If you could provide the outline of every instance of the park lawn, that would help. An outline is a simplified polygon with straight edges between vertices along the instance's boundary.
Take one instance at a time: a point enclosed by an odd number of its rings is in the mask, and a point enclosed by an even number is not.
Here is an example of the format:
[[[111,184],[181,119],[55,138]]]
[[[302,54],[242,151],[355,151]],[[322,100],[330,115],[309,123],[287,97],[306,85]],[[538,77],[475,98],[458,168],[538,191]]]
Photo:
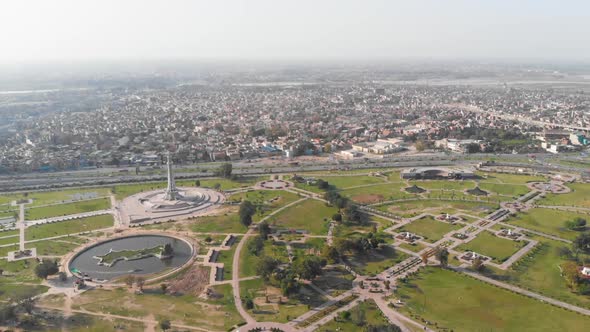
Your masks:
[[[39,239],[70,234],[85,232],[98,229],[112,227],[114,223],[113,215],[107,214],[106,215],[102,215],[52,223],[32,226],[27,228],[25,232],[25,239],[28,240]]]
[[[266,285],[262,279],[254,279],[240,282],[240,293],[242,297],[251,298],[255,304],[254,309],[248,310],[257,321],[271,321],[285,323],[295,318],[300,316],[309,310],[309,307],[315,307],[327,301],[326,297],[317,293],[306,285],[301,285],[299,292],[291,295],[287,298],[281,295],[281,290],[272,286]],[[279,298],[283,298],[279,305]],[[270,303],[266,303],[267,297]]]
[[[406,218],[413,217],[425,212],[434,214],[447,213],[453,214],[462,212],[467,214],[485,216],[497,209],[500,206],[494,203],[466,201],[452,200],[437,200],[432,199],[428,200],[420,200],[402,201],[378,206],[377,208],[385,212],[389,212]]]
[[[264,218],[275,210],[291,203],[301,198],[298,195],[294,193],[282,190],[254,190],[235,194],[230,197],[230,201],[239,202],[243,200],[247,200],[253,203],[258,210],[252,218],[254,222],[257,222]]]
[[[392,246],[384,245],[379,248],[366,253],[348,255],[346,258],[350,263],[353,270],[359,274],[366,275],[374,275],[379,273],[408,258],[407,254],[400,251],[396,251]]]
[[[509,174],[505,173],[485,172],[475,172],[484,178],[480,181],[487,182],[495,182],[503,184],[508,184],[525,185],[529,182],[536,182],[540,181],[542,182],[548,180],[542,176],[536,176],[521,174]]]
[[[399,232],[408,232],[416,234],[423,237],[427,242],[433,243],[443,238],[445,234],[460,229],[464,225],[456,224],[452,224],[435,220],[434,218],[429,216],[416,220],[396,230]]]
[[[237,213],[237,208],[232,208],[229,212],[222,215],[206,216],[197,217],[193,219],[189,227],[192,232],[203,233],[245,233],[248,229],[239,221],[239,217]]]
[[[469,180],[412,180],[409,185],[416,185],[424,189],[433,190],[444,190],[448,191],[450,190],[461,191],[474,188],[477,184],[473,181]]]
[[[404,241],[400,241],[399,247],[417,253],[426,248],[427,246],[424,245],[420,243],[414,242],[416,243],[411,244]]]
[[[224,300],[203,301],[192,295],[175,296],[162,294],[159,289],[149,289],[140,295],[135,294],[124,287],[112,290],[93,289],[81,294],[73,305],[73,309],[78,310],[82,309],[94,312],[101,312],[130,317],[141,318],[153,314],[156,320],[167,319],[183,324],[197,326],[212,330],[225,330],[237,323],[241,322],[241,318],[235,316],[235,308],[228,308],[230,302],[225,299],[227,295],[224,293]]]
[[[304,243],[291,243],[291,248],[293,249],[293,253],[296,259],[300,257],[304,257],[310,255],[320,256],[321,254],[322,248],[326,246],[326,239],[322,238],[307,238]]]
[[[0,238],[0,245],[13,244],[18,243],[19,241],[19,237],[17,234],[16,236],[6,237]]]
[[[490,232],[486,231],[480,233],[471,241],[461,245],[456,248],[457,251],[472,251],[485,256],[491,257],[493,261],[500,264],[526,245],[526,242],[522,241],[516,241],[498,237]]]
[[[541,208],[534,208],[524,212],[518,213],[515,217],[511,217],[505,222],[510,224],[537,231],[570,240],[574,239],[582,232],[567,229],[565,226],[566,221],[579,217],[588,220],[590,223],[590,215],[560,210]],[[588,227],[585,228],[587,231]]]
[[[25,209],[25,216],[26,220],[34,220],[67,215],[96,211],[101,210],[105,210],[110,208],[110,200],[107,198],[101,198],[97,199],[70,203]]]
[[[417,197],[415,194],[408,193],[403,189],[408,186],[404,183],[387,183],[383,184],[377,184],[370,186],[348,189],[342,190],[340,193],[344,196],[348,197],[357,202],[362,203],[376,203],[382,201]]]
[[[240,259],[239,268],[239,277],[241,278],[254,276],[258,275],[258,264],[260,257],[255,255],[248,250],[248,244],[254,240],[254,237],[248,237],[244,246],[240,254],[239,261]]]
[[[326,235],[328,230],[328,222],[338,210],[334,207],[327,206],[326,203],[318,200],[310,199],[306,200],[283,210],[269,218],[269,224],[284,227],[289,229],[304,230],[308,231],[311,235]]]
[[[479,188],[485,191],[502,195],[507,195],[515,197],[517,196],[521,196],[529,192],[531,190],[527,186],[523,185],[506,184],[502,184],[487,182],[479,182]]]
[[[366,176],[361,175],[357,176],[330,176],[322,177],[322,180],[327,181],[330,185],[334,186],[339,189],[345,189],[349,187],[374,184],[384,183],[384,179],[379,177],[371,176]]]
[[[3,283],[24,282],[29,283],[38,283],[42,280],[35,275],[34,270],[38,263],[36,259],[29,259],[9,262],[5,259],[0,259],[0,268],[4,271],[2,276],[0,276],[0,284]]]
[[[313,284],[315,285],[332,296],[336,296],[348,290],[352,289],[352,282],[355,278],[354,275],[341,266],[333,266],[331,267],[324,267],[322,275],[317,277],[313,280]]]
[[[79,244],[67,243],[56,240],[45,240],[43,241],[34,242],[30,243],[26,243],[25,248],[36,248],[37,252],[37,255],[44,256],[61,256],[66,254],[70,252],[74,249],[79,246]]]
[[[4,211],[0,211],[0,219],[2,218],[6,218],[13,217],[16,219],[18,219],[18,211],[14,210],[2,210]]]
[[[238,236],[233,244],[229,250],[220,250],[219,255],[217,261],[219,263],[224,263],[223,275],[224,273],[224,280],[231,280],[232,276],[233,266],[232,266],[234,254],[236,249],[237,245],[242,238]]]
[[[562,301],[586,308],[590,308],[590,297],[572,292],[567,286],[563,277],[559,266],[567,260],[560,257],[558,253],[558,248],[567,246],[567,244],[541,237],[533,237],[540,242],[535,249],[535,250],[513,265],[508,274],[509,278],[504,280],[508,282],[558,300]],[[584,256],[588,259],[587,255]]]
[[[13,244],[15,245],[12,245],[0,247],[0,257],[6,257],[8,254],[8,252],[15,251],[19,249],[19,245],[17,244]]]
[[[296,188],[300,189],[314,193],[319,194],[323,194],[326,190],[321,189],[316,185],[318,184],[308,184],[304,182],[295,182],[297,181],[293,182]]]
[[[214,188],[216,184],[219,184],[221,190],[227,190],[248,187],[253,185],[260,181],[267,180],[269,177],[239,177],[234,180],[221,178],[205,179],[199,179],[201,187],[208,188]],[[192,180],[181,180],[177,181],[177,185],[179,186],[194,187],[196,179]]]
[[[16,300],[24,298],[32,297],[47,292],[49,287],[42,285],[28,285],[25,287],[19,283],[14,283],[4,282],[0,284],[0,292],[2,301]]]
[[[436,322],[438,330],[451,329],[458,332],[465,331],[584,331],[590,323],[590,317],[585,316],[514,293],[452,271],[433,267],[423,269],[406,283],[400,283],[397,291],[400,297],[406,304],[399,310],[417,319],[424,319],[431,322]]]
[[[590,208],[590,184],[584,183],[573,183],[571,184],[566,184],[572,191],[566,194],[546,194],[546,197],[541,199],[537,202],[538,205],[561,206],[575,206],[579,207]]]
[[[8,194],[0,195],[0,204],[8,203],[14,200],[27,199],[31,199],[33,200],[32,204],[26,206],[28,207],[51,204],[60,203],[73,200],[77,194],[84,196],[88,194],[87,198],[95,198],[107,196],[109,195],[109,189],[105,188],[89,188],[85,189],[69,189],[54,191],[31,192],[26,194]]]
[[[67,317],[63,316],[49,320],[42,316],[37,317],[37,326],[31,326],[30,329],[33,330],[37,329],[39,325],[43,327],[43,331],[52,332],[66,331],[75,332],[99,332],[110,331],[117,327],[116,331],[135,332],[145,331],[145,326],[143,322],[137,321],[131,321],[123,319],[104,318],[85,314],[75,313]],[[26,323],[23,327],[27,328]]]
[[[334,319],[316,330],[320,332],[343,331],[360,331],[359,327],[356,323],[363,323],[363,325],[383,326],[387,326],[391,325],[374,301],[375,300],[370,299],[360,303],[348,311],[353,312],[358,311],[364,313],[356,316],[359,317],[365,317],[360,322],[356,322],[351,319],[345,320],[338,320]]]

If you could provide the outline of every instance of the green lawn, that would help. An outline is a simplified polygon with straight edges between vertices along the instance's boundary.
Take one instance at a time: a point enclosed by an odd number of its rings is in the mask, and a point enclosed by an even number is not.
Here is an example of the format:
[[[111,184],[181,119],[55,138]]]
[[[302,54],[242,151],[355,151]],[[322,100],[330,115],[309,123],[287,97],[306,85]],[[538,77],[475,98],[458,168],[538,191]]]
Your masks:
[[[377,274],[410,257],[407,254],[400,251],[397,251],[393,248],[389,246],[382,246],[380,248],[367,253],[351,255],[347,256],[347,258],[355,272],[364,275],[372,275]]]
[[[478,216],[485,216],[498,208],[500,206],[494,203],[445,200],[413,200],[411,201],[401,201],[390,204],[377,206],[377,208],[385,212],[389,212],[406,218],[413,217],[425,212],[428,212],[433,214],[446,213],[454,214],[455,213],[465,213]]]
[[[483,177],[482,182],[494,182],[498,183],[509,184],[526,185],[526,183],[531,182],[546,181],[546,178],[542,176],[534,176],[522,174],[510,174],[490,172],[477,172],[475,173]]]
[[[224,265],[224,280],[230,280],[232,279],[233,267],[232,268],[233,259],[236,247],[237,247],[237,243],[240,241],[241,237],[237,237],[234,244],[232,246],[229,250],[221,250],[218,257],[217,262],[219,263],[223,263]]]
[[[64,255],[70,252],[74,249],[80,245],[78,244],[68,243],[64,242],[60,242],[56,240],[48,240],[44,241],[40,241],[31,243],[26,243],[25,248],[36,248],[37,251],[37,255],[46,256],[44,255],[51,256],[59,256]]]
[[[403,241],[400,241],[399,247],[403,248],[404,249],[412,251],[417,253],[426,248],[426,246],[422,244],[418,243],[411,244]]]
[[[337,208],[326,206],[326,203],[317,200],[309,199],[283,210],[270,218],[269,223],[273,225],[279,226],[291,229],[298,229],[307,230],[310,234],[317,235],[323,235],[327,234],[328,226],[328,222],[337,211]]]
[[[36,259],[29,259],[9,262],[5,259],[0,259],[0,269],[4,270],[3,276],[0,276],[0,283],[12,283],[16,282],[37,283],[41,281],[34,273],[34,269],[38,263]]]
[[[485,231],[478,234],[475,239],[467,243],[465,243],[457,247],[456,250],[461,251],[472,251],[492,258],[497,263],[502,263],[527,244],[523,241],[519,242],[503,238],[498,237],[487,231]]]
[[[519,196],[523,195],[529,192],[531,190],[527,186],[523,185],[506,184],[502,184],[487,182],[479,182],[479,186],[482,190],[502,195]]]
[[[109,198],[101,198],[92,200],[70,203],[47,206],[27,209],[25,211],[26,217],[25,215],[26,220],[33,220],[81,213],[108,209],[111,207]]]
[[[26,229],[25,234],[26,240],[38,239],[82,232],[111,227],[113,226],[114,220],[112,215],[109,214],[103,215],[84,218],[47,224],[31,226]]]
[[[0,245],[11,244],[18,243],[19,241],[19,237],[17,236],[11,236],[13,237],[0,238]]]
[[[257,211],[253,217],[253,221],[257,222],[275,210],[291,203],[301,198],[296,194],[281,190],[271,191],[273,190],[255,190],[246,192],[234,194],[228,199],[231,201],[239,202],[243,200],[247,200],[253,203],[256,207]]]
[[[16,300],[28,297],[32,297],[46,292],[50,288],[42,285],[36,285],[23,287],[23,284],[13,283],[0,283],[0,294],[2,300]]]
[[[432,267],[425,269],[407,283],[399,283],[398,293],[406,305],[399,310],[416,318],[422,318],[432,322],[436,322],[439,330],[445,328],[457,331],[585,331],[590,322],[590,317],[571,312],[485,283],[475,279],[447,270]]]
[[[355,201],[362,203],[375,203],[382,201],[406,198],[413,198],[417,196],[402,190],[408,186],[404,183],[387,183],[385,184],[378,184],[370,186],[350,189],[342,190],[341,193],[342,195],[350,198]],[[373,200],[367,201],[367,200],[366,196],[373,196]]]
[[[418,235],[424,237],[424,240],[433,243],[441,239],[446,234],[450,232],[455,231],[461,228],[463,226],[458,224],[452,225],[445,222],[438,221],[429,216],[414,221],[408,224],[397,230],[399,232],[410,232]]]
[[[263,279],[254,279],[240,282],[240,293],[243,298],[248,297],[254,300],[255,304],[254,309],[248,310],[254,317],[258,321],[271,321],[285,323],[303,314],[309,310],[308,306],[313,307],[317,306],[329,300],[307,286],[302,286],[298,294],[294,294],[288,297],[282,297],[283,301],[280,305],[277,300],[280,296],[280,290],[274,287],[265,285]],[[270,303],[265,303],[268,296]]]
[[[0,195],[0,204],[8,203],[14,200],[27,199],[32,199],[34,202],[26,207],[33,206],[44,205],[57,203],[61,203],[75,199],[77,195],[96,195],[95,197],[100,197],[109,195],[109,188],[89,188],[87,189],[71,189],[54,191],[32,192],[25,195],[23,194],[6,194]],[[93,197],[88,196],[89,199]]]
[[[205,233],[244,233],[248,230],[244,225],[240,223],[236,208],[229,213],[213,216],[203,216],[194,218],[189,227],[191,231]]]
[[[348,311],[353,312],[363,312],[357,317],[364,317],[363,321],[365,325],[382,326],[389,326],[390,324],[373,300],[370,299],[359,303],[359,305]],[[359,326],[352,319],[344,320],[337,320],[335,319],[322,326],[316,331],[324,332],[341,331],[360,331]]]
[[[451,190],[462,191],[466,189],[470,189],[474,188],[477,184],[473,181],[469,180],[460,181],[462,180],[412,180],[409,185],[416,185],[424,189],[437,190]]]
[[[379,177],[369,176],[364,176],[361,175],[357,176],[330,176],[322,177],[321,179],[328,182],[330,185],[334,186],[339,189],[344,189],[350,187],[362,185],[383,183],[384,179]]]
[[[578,217],[585,219],[590,223],[590,215],[559,210],[540,208],[534,208],[524,212],[519,213],[514,217],[509,218],[506,222],[510,224],[553,235],[566,239],[573,240],[582,232],[570,230],[565,227],[565,222]]]
[[[576,206],[581,207],[590,208],[590,184],[582,183],[575,183],[571,184],[566,184],[572,191],[566,194],[547,194],[545,198],[536,202],[540,205],[563,206]]]

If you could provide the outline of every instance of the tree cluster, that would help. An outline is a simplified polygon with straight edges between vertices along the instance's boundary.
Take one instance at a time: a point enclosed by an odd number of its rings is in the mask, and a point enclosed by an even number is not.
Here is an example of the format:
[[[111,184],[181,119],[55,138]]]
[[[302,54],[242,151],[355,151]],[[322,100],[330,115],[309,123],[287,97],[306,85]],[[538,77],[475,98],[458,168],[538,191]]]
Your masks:
[[[566,229],[567,228],[571,230],[576,230],[576,231],[580,230],[584,230],[587,223],[586,219],[578,217],[571,220],[569,220],[565,222]]]
[[[53,261],[45,259],[43,259],[43,261],[35,267],[35,273],[39,278],[46,279],[49,275],[53,275],[57,273],[59,270],[57,263],[57,261]]]
[[[255,213],[256,211],[256,207],[250,201],[246,200],[245,200],[240,204],[239,211],[239,215],[240,221],[244,226],[249,227],[252,223],[252,217]]]
[[[216,174],[216,175],[224,178],[228,178],[228,179],[232,177],[232,169],[233,167],[231,163],[224,163],[217,169]]]

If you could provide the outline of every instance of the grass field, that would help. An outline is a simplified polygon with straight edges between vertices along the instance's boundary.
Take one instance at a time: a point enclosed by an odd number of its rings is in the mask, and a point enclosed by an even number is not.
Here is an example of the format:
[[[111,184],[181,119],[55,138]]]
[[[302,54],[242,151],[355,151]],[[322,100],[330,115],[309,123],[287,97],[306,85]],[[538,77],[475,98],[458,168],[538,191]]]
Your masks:
[[[255,279],[240,282],[240,294],[244,297],[252,298],[255,304],[255,309],[248,310],[254,317],[258,321],[272,321],[284,323],[301,315],[309,310],[308,306],[314,307],[327,301],[327,298],[319,294],[307,286],[302,286],[298,294],[290,295],[288,299],[284,297],[280,305],[277,300],[270,303],[266,303],[266,297],[272,300],[277,299],[280,295],[280,290],[274,287],[265,285],[263,279]]]
[[[373,300],[368,300],[362,302],[357,306],[348,311],[353,312],[359,311],[364,313],[358,316],[365,318],[360,321],[364,321],[364,325],[382,326],[391,324],[389,323]],[[325,332],[338,331],[359,331],[359,326],[350,319],[346,320],[333,320],[326,324],[320,327],[317,331]]]
[[[109,198],[101,198],[92,200],[70,203],[47,206],[27,209],[25,211],[25,216],[26,220],[34,220],[80,213],[109,209],[111,207]]]
[[[244,225],[240,223],[238,214],[237,213],[237,208],[233,208],[227,213],[214,216],[203,216],[195,218],[193,220],[189,226],[189,229],[194,232],[211,233],[244,233],[248,230]]]
[[[380,248],[367,253],[351,255],[346,257],[355,271],[356,272],[363,275],[372,275],[377,274],[398,263],[409,257],[407,254],[400,251],[396,251],[395,249],[389,246],[382,246]]]
[[[482,182],[493,182],[505,184],[511,184],[524,185],[528,182],[546,181],[546,178],[542,176],[536,176],[521,174],[509,174],[505,173],[485,172],[477,172],[475,173],[483,177]]]
[[[425,212],[428,212],[433,214],[446,213],[454,214],[457,213],[465,213],[477,216],[484,216],[490,213],[499,207],[497,204],[484,202],[479,202],[444,200],[413,200],[411,201],[404,201],[396,202],[391,204],[381,205],[377,207],[380,210],[398,215],[405,218],[413,217]]]
[[[581,207],[590,208],[590,184],[580,183],[575,183],[571,184],[566,184],[572,191],[566,194],[547,194],[546,197],[536,202],[540,205],[565,206],[576,206]]]
[[[454,272],[438,268],[426,268],[407,283],[400,283],[398,293],[406,305],[400,310],[417,318],[420,317],[432,322],[436,322],[439,330],[445,328],[459,331],[584,331],[590,323],[590,317],[571,312],[530,298],[507,291]]]
[[[109,188],[90,188],[88,189],[71,189],[54,191],[32,192],[25,195],[23,194],[8,194],[0,195],[0,204],[8,203],[14,200],[27,199],[32,199],[34,202],[26,207],[33,206],[44,205],[58,203],[62,203],[74,199],[76,195],[96,195],[96,197],[106,196],[109,195]]]
[[[477,184],[473,181],[467,180],[462,181],[450,180],[428,180],[424,181],[418,180],[410,181],[410,185],[416,185],[420,187],[425,189],[436,190],[451,190],[462,191],[466,189],[470,189],[474,188]]]
[[[243,200],[247,200],[253,203],[256,207],[257,211],[253,217],[253,221],[257,222],[275,210],[291,203],[301,198],[296,194],[281,190],[272,191],[270,190],[255,190],[253,191],[238,193],[230,196],[229,200],[238,202]]]
[[[383,183],[384,179],[379,177],[369,176],[364,176],[361,175],[357,176],[336,176],[322,177],[321,179],[328,182],[330,185],[334,186],[338,189],[344,189],[350,187],[363,185]]]
[[[457,247],[456,250],[461,251],[472,251],[492,258],[495,263],[502,263],[527,244],[524,242],[518,242],[511,240],[498,237],[490,232],[485,231],[478,234],[474,240],[463,244]]]
[[[26,228],[25,235],[26,240],[40,239],[45,238],[69,234],[84,232],[113,226],[114,220],[112,215],[109,214],[103,215],[53,223],[33,226]]]
[[[37,252],[37,255],[46,256],[44,255],[51,256],[59,256],[64,255],[70,252],[74,249],[80,245],[78,244],[62,242],[57,240],[48,240],[44,241],[40,241],[31,243],[26,243],[25,248],[36,248]]]
[[[531,190],[527,186],[523,185],[505,184],[501,184],[489,182],[480,182],[479,187],[483,190],[494,193],[502,195],[519,196],[523,195],[529,192]]]
[[[590,222],[590,215],[577,213],[566,211],[541,208],[534,208],[524,212],[522,212],[511,218],[506,221],[508,223],[548,234],[557,236],[566,239],[573,240],[582,232],[570,230],[565,227],[565,222],[578,217],[585,219]]]
[[[387,183],[385,184],[378,184],[370,186],[350,189],[342,190],[341,193],[342,195],[350,198],[355,201],[362,203],[375,203],[382,201],[406,198],[413,198],[417,196],[401,190],[407,187],[407,184],[403,183]],[[373,197],[373,199],[367,200],[367,196]]]
[[[426,217],[414,221],[408,224],[397,230],[399,232],[410,232],[418,235],[424,237],[424,240],[433,243],[441,239],[445,234],[450,232],[461,228],[461,225],[452,225],[448,223],[435,220],[431,217]]]
[[[73,306],[74,309],[83,309],[93,312],[101,312],[124,316],[142,318],[151,314],[157,319],[167,319],[181,323],[205,328],[209,330],[226,330],[241,320],[231,302],[231,293],[227,295],[227,290],[231,291],[231,285],[221,285],[226,287],[217,286],[213,289],[222,292],[223,298],[213,301],[203,301],[192,295],[175,296],[162,294],[158,288],[154,291],[147,290],[141,295],[137,295],[123,288],[112,290],[93,289],[81,294]]]
[[[232,278],[233,268],[232,266],[234,254],[237,246],[237,243],[240,241],[241,237],[237,237],[234,244],[229,250],[221,250],[218,257],[217,262],[225,264],[224,265],[223,273],[224,277],[224,280],[231,280]]]
[[[268,223],[275,225],[291,229],[303,229],[314,235],[323,235],[327,234],[328,226],[328,222],[337,211],[337,208],[326,206],[326,203],[317,200],[309,199],[283,210],[270,218]]]

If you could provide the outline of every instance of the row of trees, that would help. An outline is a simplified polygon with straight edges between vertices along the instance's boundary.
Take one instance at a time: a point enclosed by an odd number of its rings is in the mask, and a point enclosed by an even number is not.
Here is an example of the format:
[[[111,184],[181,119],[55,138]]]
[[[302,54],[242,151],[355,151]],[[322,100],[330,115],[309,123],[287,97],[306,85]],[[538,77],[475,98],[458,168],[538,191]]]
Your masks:
[[[590,281],[587,279],[582,277],[579,270],[579,266],[585,263],[583,258],[584,254],[586,255],[590,254],[590,232],[586,232],[581,234],[572,242],[571,249],[567,247],[562,247],[558,249],[558,254],[567,261],[561,264],[562,275],[564,278],[567,286],[574,292],[586,295],[590,293]],[[577,218],[570,221],[573,228],[585,227],[585,219]]]

